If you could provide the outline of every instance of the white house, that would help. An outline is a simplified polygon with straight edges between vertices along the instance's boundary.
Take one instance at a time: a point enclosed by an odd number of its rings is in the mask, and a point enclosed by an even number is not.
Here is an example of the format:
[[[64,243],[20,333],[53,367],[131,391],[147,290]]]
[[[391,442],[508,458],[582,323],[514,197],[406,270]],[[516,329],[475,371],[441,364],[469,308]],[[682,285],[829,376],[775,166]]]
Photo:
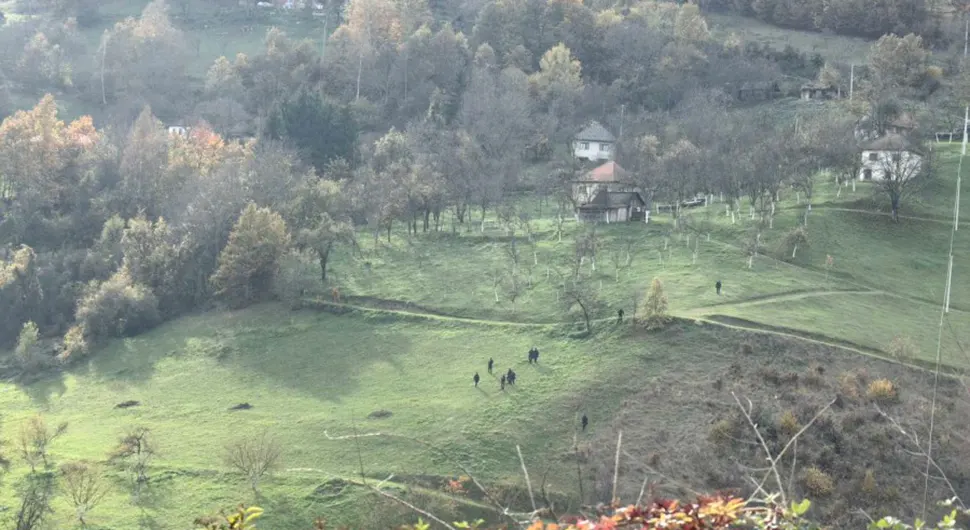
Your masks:
[[[591,161],[605,160],[612,160],[614,153],[616,139],[607,129],[594,120],[574,137],[574,157]]]
[[[864,145],[861,156],[861,167],[859,173],[859,180],[866,181],[877,181],[889,178],[906,179],[913,177],[920,171],[922,157],[914,151],[911,145],[902,135],[890,133]]]
[[[169,135],[176,136],[187,137],[187,136],[191,129],[190,127],[178,126],[170,126],[167,128]]]

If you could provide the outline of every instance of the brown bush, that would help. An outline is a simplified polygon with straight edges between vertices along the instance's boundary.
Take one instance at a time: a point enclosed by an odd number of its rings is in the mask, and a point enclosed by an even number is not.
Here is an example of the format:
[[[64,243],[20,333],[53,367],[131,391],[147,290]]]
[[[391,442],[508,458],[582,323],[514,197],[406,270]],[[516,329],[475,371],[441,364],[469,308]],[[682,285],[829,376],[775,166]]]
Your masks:
[[[853,372],[843,372],[839,377],[839,385],[841,394],[847,398],[852,399],[858,399],[860,395],[861,384],[858,375]]]
[[[709,433],[709,440],[716,445],[729,445],[736,436],[736,428],[734,422],[726,419],[722,419],[713,424]]]
[[[897,390],[893,382],[887,379],[878,379],[871,382],[868,387],[866,394],[869,399],[878,402],[887,403],[895,401],[898,397]]]
[[[801,428],[800,422],[794,412],[789,409],[782,414],[779,420],[779,428],[782,433],[790,437],[794,436]]]
[[[810,467],[803,472],[802,479],[802,483],[810,495],[816,497],[825,497],[831,495],[835,489],[834,481],[830,475],[816,467]]]
[[[874,473],[871,469],[867,470],[864,477],[860,488],[863,494],[872,497],[877,491],[877,484],[875,478]]]

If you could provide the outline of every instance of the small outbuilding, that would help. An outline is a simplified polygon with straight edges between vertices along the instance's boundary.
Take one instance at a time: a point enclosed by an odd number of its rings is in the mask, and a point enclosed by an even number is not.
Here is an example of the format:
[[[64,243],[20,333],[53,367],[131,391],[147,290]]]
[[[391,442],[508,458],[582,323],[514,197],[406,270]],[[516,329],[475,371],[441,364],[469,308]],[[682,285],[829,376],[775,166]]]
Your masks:
[[[576,211],[577,221],[584,222],[601,222],[610,223],[636,221],[649,222],[649,208],[647,203],[638,191],[608,191],[603,189],[589,202],[578,207]]]
[[[837,87],[816,82],[810,82],[801,86],[801,94],[800,98],[805,101],[818,100],[824,100],[835,99],[839,97],[839,91]]]

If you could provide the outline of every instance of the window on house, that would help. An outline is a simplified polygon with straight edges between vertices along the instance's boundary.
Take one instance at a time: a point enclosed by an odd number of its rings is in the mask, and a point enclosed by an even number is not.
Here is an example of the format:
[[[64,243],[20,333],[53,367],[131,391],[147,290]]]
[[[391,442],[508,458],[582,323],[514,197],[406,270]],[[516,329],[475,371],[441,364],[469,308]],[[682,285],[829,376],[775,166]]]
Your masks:
[[[870,152],[868,156],[869,161],[877,161],[878,157],[878,154],[874,152]]]
[[[579,145],[581,150],[589,150],[590,145],[589,142],[580,142]]]
[[[870,169],[865,169],[863,173],[863,179],[866,180],[871,180],[872,178],[872,170]]]
[[[600,146],[600,151],[605,152],[609,152],[611,147],[611,145],[607,143],[601,143]]]

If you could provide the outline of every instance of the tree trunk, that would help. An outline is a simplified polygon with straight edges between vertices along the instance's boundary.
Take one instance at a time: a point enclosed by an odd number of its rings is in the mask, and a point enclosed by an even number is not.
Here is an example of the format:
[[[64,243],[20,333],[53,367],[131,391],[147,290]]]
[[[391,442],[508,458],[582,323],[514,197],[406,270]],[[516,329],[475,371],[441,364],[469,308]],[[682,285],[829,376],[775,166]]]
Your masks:
[[[798,247],[797,244],[793,246],[792,259],[795,259]]]
[[[386,229],[387,239],[388,244],[390,244],[391,240],[392,222],[388,222]]]
[[[427,233],[429,229],[431,213],[430,208],[426,209],[425,208],[423,223],[423,233]]]
[[[327,246],[323,249],[318,250],[318,259],[321,269],[321,279],[324,285],[327,283],[327,267],[329,255],[333,246],[333,242],[328,242]]]
[[[586,329],[586,333],[589,334],[591,333],[591,325],[590,316],[587,309],[584,304],[580,303],[580,306],[583,312],[585,323]]]

